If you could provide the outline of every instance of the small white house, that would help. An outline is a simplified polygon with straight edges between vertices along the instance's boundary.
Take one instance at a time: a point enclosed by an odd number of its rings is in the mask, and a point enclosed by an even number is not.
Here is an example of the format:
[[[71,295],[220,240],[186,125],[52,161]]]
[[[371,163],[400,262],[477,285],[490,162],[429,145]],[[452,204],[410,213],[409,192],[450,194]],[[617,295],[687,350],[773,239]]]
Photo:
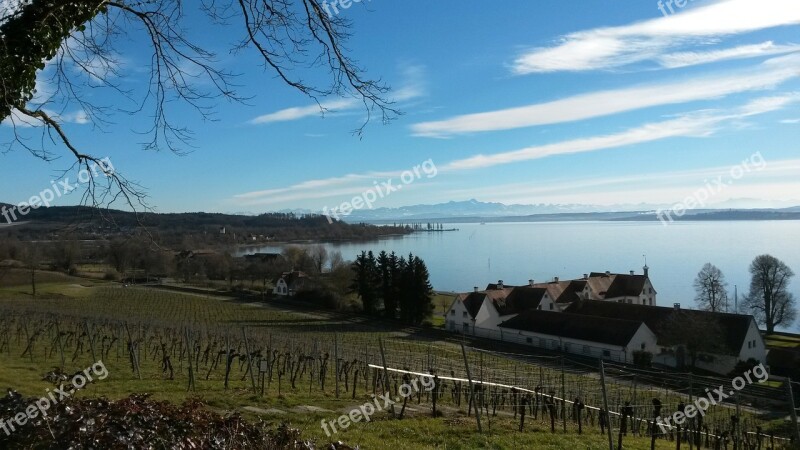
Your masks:
[[[273,294],[281,296],[294,296],[298,291],[304,287],[309,279],[307,275],[303,272],[297,271],[292,272],[287,272],[282,274],[278,279],[273,282],[274,285]]]
[[[499,324],[513,318],[520,314],[530,310],[536,310],[555,311],[555,304],[549,296],[546,289],[527,287],[514,287],[506,296],[487,296],[475,318],[476,330],[475,335],[497,338],[500,333]]]
[[[459,294],[456,298],[448,311],[446,318],[447,330],[473,336],[475,327],[475,318],[487,295],[477,291],[467,294]]]
[[[546,289],[529,286],[510,287],[503,284],[502,280],[497,284],[490,284],[486,291],[479,291],[477,287],[472,293],[459,295],[449,309],[446,321],[448,330],[461,333],[492,338],[497,338],[500,333],[498,326],[502,322],[510,319],[520,313],[530,310],[537,310],[557,311],[554,302],[550,297]]]

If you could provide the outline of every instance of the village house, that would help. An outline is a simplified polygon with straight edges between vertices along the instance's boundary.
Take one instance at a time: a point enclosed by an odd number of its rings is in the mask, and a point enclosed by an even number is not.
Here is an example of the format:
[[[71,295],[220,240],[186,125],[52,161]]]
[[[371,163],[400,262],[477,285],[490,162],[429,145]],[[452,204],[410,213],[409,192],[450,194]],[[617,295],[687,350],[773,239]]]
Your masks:
[[[653,306],[657,305],[657,293],[649,278],[649,267],[645,266],[641,275],[636,275],[633,270],[628,274],[616,274],[608,272],[601,273],[595,272],[583,276],[586,281],[581,297],[588,300],[599,300],[623,303]]]
[[[500,323],[513,317],[518,314],[531,309],[548,310],[555,310],[554,302],[549,296],[546,289],[534,287],[532,279],[527,286],[506,286],[501,279],[497,284],[489,284],[486,290],[480,292],[476,286],[473,292],[457,296],[447,315],[447,329],[471,335],[495,338],[499,336],[500,331],[497,327]]]
[[[766,363],[766,346],[753,316],[680,309],[679,304],[671,308],[655,306],[657,294],[649,278],[649,268],[645,265],[643,274],[618,274],[607,272],[594,272],[574,280],[554,280],[538,284],[531,280],[524,286],[508,286],[501,281],[489,284],[483,292],[476,287],[472,293],[458,295],[447,314],[446,327],[450,331],[509,342],[514,342],[553,350],[629,363],[633,363],[636,351],[652,354],[652,363],[680,369],[693,365],[697,368],[720,374],[729,374],[740,361],[753,360]]]
[[[600,323],[619,319],[644,323],[656,334],[658,346],[653,358],[653,363],[675,368],[682,369],[693,364],[697,368],[726,375],[733,371],[738,362],[752,359],[765,364],[767,358],[766,345],[753,316],[683,309],[677,303],[673,308],[588,300],[575,303],[566,309],[564,313],[584,315]]]
[[[304,272],[298,271],[294,271],[292,272],[284,272],[279,278],[273,282],[274,285],[273,294],[281,296],[294,296],[298,291],[308,284],[309,278]]]
[[[498,325],[501,331],[500,341],[536,346],[540,348],[630,364],[634,363],[637,352],[657,352],[657,337],[647,325],[638,320],[610,319],[598,320],[594,317],[564,312],[556,312],[536,310],[530,310]]]

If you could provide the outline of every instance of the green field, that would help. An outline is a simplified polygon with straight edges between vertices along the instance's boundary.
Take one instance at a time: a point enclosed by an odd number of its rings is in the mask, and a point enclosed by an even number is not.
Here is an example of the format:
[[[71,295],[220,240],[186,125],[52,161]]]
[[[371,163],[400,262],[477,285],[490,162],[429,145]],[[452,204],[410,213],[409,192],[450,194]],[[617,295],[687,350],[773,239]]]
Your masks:
[[[285,421],[304,431],[302,436],[324,442],[339,440],[363,448],[428,448],[467,449],[480,448],[607,449],[607,439],[591,419],[579,437],[576,424],[568,420],[566,434],[560,418],[552,435],[547,421],[527,417],[524,431],[519,433],[512,409],[505,404],[482,414],[483,433],[477,433],[475,418],[466,416],[466,403],[458,405],[446,394],[439,402],[441,417],[431,418],[431,405],[424,396],[408,403],[403,420],[391,419],[386,412],[379,412],[370,423],[357,423],[329,439],[321,428],[321,421],[332,421],[382,392],[376,379],[382,372],[362,364],[380,362],[379,337],[385,343],[387,366],[420,373],[433,366],[440,375],[466,376],[460,346],[403,328],[362,318],[344,318],[340,315],[200,294],[186,294],[41,273],[37,297],[32,299],[25,273],[11,273],[0,284],[0,332],[5,331],[9,348],[0,353],[0,386],[11,386],[27,396],[41,396],[51,384],[42,380],[43,374],[62,364],[62,350],[67,374],[89,367],[94,362],[87,340],[81,337],[86,323],[95,339],[96,353],[107,352],[104,361],[111,375],[78,394],[85,397],[121,398],[133,393],[150,393],[155,399],[177,402],[196,397],[220,413],[238,412],[248,418],[276,426]],[[580,395],[588,405],[600,405],[598,377],[567,370],[562,384],[558,370],[523,363],[499,354],[469,352],[473,378],[504,385],[536,386],[557,394],[563,386],[567,399]],[[283,363],[288,369],[280,376],[281,358],[277,359],[274,378],[265,385],[265,394],[254,393],[246,368],[248,363],[241,329],[245,328],[251,355],[255,349],[285,353]],[[637,408],[644,416],[651,395],[659,395],[669,404],[679,399],[669,393],[621,382],[609,384],[610,403],[617,404],[633,395]],[[334,376],[328,375],[324,390],[321,386],[322,355],[328,352],[331,362],[337,351],[343,363],[354,361],[344,369],[337,399]],[[224,386],[224,363],[215,365],[213,356],[233,346],[242,355],[233,362],[228,390]],[[183,358],[183,342],[196,343],[195,388],[187,393],[189,357]],[[133,368],[126,346],[128,332],[137,343],[140,380]],[[650,449],[648,438],[625,437],[625,449]],[[175,378],[170,380],[162,373],[162,355],[171,354]],[[34,330],[42,330],[32,353],[21,357]],[[291,380],[293,369],[299,373],[303,357],[314,361],[304,364],[293,388]],[[658,449],[675,448],[675,443],[659,439]],[[160,343],[172,349],[159,353]],[[210,349],[208,359],[201,358],[204,349]],[[452,301],[452,297],[442,296],[440,302]]]

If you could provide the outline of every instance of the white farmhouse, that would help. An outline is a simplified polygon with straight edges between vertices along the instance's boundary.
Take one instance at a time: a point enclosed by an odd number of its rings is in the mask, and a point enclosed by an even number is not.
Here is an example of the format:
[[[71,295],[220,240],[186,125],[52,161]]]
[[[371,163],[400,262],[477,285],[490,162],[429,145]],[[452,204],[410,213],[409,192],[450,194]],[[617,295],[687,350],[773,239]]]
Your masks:
[[[501,341],[535,346],[547,349],[630,364],[634,363],[635,353],[640,352],[656,353],[657,349],[657,337],[649,327],[641,321],[617,319],[608,319],[598,320],[593,317],[584,315],[533,310],[523,313],[499,325],[502,332]]]

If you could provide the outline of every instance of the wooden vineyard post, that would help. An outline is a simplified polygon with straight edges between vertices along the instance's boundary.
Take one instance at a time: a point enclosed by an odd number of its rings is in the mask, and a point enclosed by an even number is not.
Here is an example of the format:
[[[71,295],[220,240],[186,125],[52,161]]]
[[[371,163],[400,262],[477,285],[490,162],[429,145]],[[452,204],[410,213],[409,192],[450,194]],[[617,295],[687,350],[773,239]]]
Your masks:
[[[564,361],[565,358],[562,354],[561,359],[561,410],[563,427],[563,431],[566,435],[567,430],[566,411],[566,403],[565,384]]]
[[[56,337],[56,343],[58,346],[60,352],[61,362],[61,370],[64,370],[65,366],[65,358],[63,349],[63,345],[61,340],[61,336],[60,329],[58,321],[55,322],[56,332],[57,336]],[[34,292],[34,297],[35,295],[35,290]]]
[[[98,362],[98,360],[96,356],[94,342],[94,337],[90,331],[87,321],[84,321],[84,329],[89,341],[90,348],[92,356],[94,362]]]
[[[224,387],[226,391],[229,386],[229,376],[231,368],[231,361],[232,363],[230,352],[231,353],[229,336],[226,332],[225,343],[226,341],[225,365],[225,372]]]
[[[339,375],[340,367],[339,356],[338,335],[336,332],[334,335],[334,343],[335,349],[334,347],[335,367],[335,393],[337,400],[340,395],[339,380]]]
[[[248,361],[248,368],[250,373],[251,383],[254,394],[257,394],[258,392],[256,385],[254,372],[255,368],[253,367],[252,360],[252,356],[249,345],[249,341],[247,337],[246,328],[242,326],[242,332],[245,344],[245,349],[247,353]]]
[[[386,362],[385,351],[382,338],[379,338],[379,345],[381,353],[383,367],[384,369],[384,377],[385,395],[388,395],[390,392],[390,384],[388,374],[388,368]],[[393,419],[395,416],[395,411],[393,403],[390,407],[390,412]]]
[[[612,434],[610,416],[611,416],[609,408],[608,401],[605,378],[604,365],[603,361],[601,359],[600,364],[600,370],[603,402],[605,411],[607,418],[607,433],[609,448],[609,450],[614,450],[614,447]]]
[[[474,403],[474,386],[470,372],[470,368],[465,348],[462,342],[461,346],[462,348],[462,353],[465,365],[466,372],[469,385],[470,393],[470,403]],[[482,433],[482,429],[480,417],[480,408],[475,408],[476,414],[476,419],[478,431],[480,433]]]
[[[139,364],[138,358],[135,351],[135,346],[127,323],[126,321],[124,325],[126,333],[128,337],[128,349],[131,361],[137,374],[138,379],[142,380]],[[187,350],[188,353],[188,347]]]
[[[188,327],[185,330],[185,336],[187,351],[188,373],[188,381],[187,392],[190,390],[195,391],[195,385],[193,365],[193,358],[190,352],[191,346]]]
[[[792,386],[792,382],[791,378],[787,378],[787,388],[789,399],[789,403],[791,410],[791,418],[793,422],[792,430],[794,434],[794,440],[796,443],[800,443],[800,428],[798,428],[798,421],[796,405],[794,399],[793,391]]]

